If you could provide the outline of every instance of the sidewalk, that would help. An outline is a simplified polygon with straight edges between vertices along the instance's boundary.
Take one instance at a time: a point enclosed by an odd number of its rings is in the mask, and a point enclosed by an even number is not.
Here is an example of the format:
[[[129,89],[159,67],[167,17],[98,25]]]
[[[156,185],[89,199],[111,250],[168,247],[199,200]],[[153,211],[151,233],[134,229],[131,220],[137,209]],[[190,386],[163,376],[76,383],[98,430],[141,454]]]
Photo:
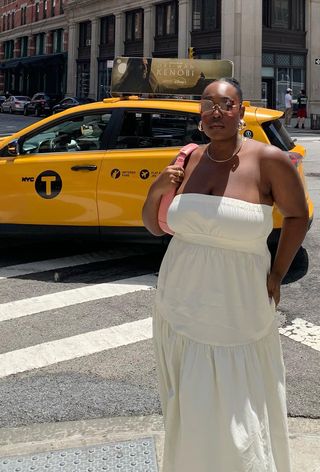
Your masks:
[[[67,451],[61,451],[70,448],[81,448],[91,445],[92,451],[94,446],[105,445],[110,444],[120,450],[122,441],[129,441],[134,443],[142,438],[152,438],[155,442],[158,466],[160,471],[164,437],[162,417],[156,415],[144,417],[130,417],[110,418],[62,423],[41,424],[25,427],[0,429],[0,471],[19,469],[5,469],[3,458],[9,456],[15,456],[30,455],[30,460],[37,460],[37,454],[44,452],[60,451],[60,458],[66,456]],[[320,419],[289,418],[290,443],[292,458],[292,472],[320,472]],[[105,468],[87,468],[80,466],[74,470],[97,472],[101,470],[108,470],[116,472],[117,468],[109,468],[107,459]],[[155,468],[133,468],[133,465],[121,467],[122,472],[135,472],[148,470],[157,472]],[[74,468],[66,470],[61,464],[59,470],[67,472],[73,472]],[[21,472],[34,469],[20,468]],[[35,468],[34,470],[47,470],[43,468]],[[212,471],[216,472],[229,472],[227,471]]]
[[[305,121],[305,128],[303,129],[299,128],[295,128],[297,122],[297,118],[292,118],[290,126],[285,126],[284,124],[284,120],[282,119],[283,124],[287,130],[289,134],[293,136],[298,135],[305,134],[309,135],[310,134],[318,135],[320,138],[320,129],[311,129],[311,122],[310,118],[306,118]]]

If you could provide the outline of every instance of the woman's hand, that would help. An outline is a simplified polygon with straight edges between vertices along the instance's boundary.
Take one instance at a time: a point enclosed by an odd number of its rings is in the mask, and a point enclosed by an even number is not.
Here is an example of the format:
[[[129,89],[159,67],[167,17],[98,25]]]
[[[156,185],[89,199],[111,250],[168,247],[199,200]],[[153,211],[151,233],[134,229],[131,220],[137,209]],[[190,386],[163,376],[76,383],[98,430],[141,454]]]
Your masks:
[[[275,273],[271,271],[268,275],[267,280],[267,288],[270,301],[273,297],[276,307],[279,303],[280,299],[280,295],[281,277]]]
[[[184,169],[176,165],[170,165],[165,168],[157,178],[152,187],[156,187],[157,191],[163,195],[179,187],[184,177]]]
[[[147,198],[144,204],[142,212],[143,221],[146,228],[154,235],[163,235],[164,231],[160,228],[158,220],[158,215],[161,198],[168,193],[177,189],[183,180],[184,176],[184,169],[174,164],[166,167],[156,179],[151,186],[148,193]]]

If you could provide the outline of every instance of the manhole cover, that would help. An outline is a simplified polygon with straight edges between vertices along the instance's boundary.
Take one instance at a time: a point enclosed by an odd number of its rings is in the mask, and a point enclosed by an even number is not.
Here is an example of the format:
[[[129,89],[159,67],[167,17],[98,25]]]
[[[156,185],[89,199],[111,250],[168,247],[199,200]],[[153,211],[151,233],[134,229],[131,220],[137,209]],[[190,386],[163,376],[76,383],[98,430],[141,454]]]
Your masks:
[[[102,445],[79,448],[66,449],[41,453],[19,456],[0,458],[0,472],[44,472],[48,471],[53,472],[118,472],[158,472],[156,459],[155,446],[153,438],[149,437],[131,441],[102,444]]]

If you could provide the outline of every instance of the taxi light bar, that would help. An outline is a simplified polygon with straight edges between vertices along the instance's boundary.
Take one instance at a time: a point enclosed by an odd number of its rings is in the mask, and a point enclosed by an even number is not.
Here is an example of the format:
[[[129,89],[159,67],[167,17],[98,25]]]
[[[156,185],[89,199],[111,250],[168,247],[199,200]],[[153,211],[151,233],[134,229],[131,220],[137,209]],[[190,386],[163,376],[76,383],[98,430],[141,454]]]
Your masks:
[[[113,97],[109,98],[104,98],[103,101],[105,103],[112,103],[116,102],[120,100],[120,97]]]

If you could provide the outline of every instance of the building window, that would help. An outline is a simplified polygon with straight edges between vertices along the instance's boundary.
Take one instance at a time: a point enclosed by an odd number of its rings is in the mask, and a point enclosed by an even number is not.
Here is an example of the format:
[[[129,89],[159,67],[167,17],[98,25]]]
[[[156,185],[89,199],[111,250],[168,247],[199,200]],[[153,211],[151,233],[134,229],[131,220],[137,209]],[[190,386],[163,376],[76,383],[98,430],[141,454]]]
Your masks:
[[[288,29],[289,27],[289,0],[274,0],[273,2],[272,15],[271,21],[272,21],[271,25],[272,27],[277,28]]]
[[[8,14],[7,17],[7,30],[11,29],[10,28],[10,14]]]
[[[174,35],[178,33],[178,6],[176,1],[161,4],[156,6],[156,36],[161,37],[163,36]]]
[[[126,13],[126,40],[130,41],[134,41],[141,40],[143,37],[143,10],[134,10],[136,11],[131,11]]]
[[[62,29],[58,29],[58,30],[53,31],[53,53],[60,53],[62,50],[62,39],[63,31]]]
[[[91,45],[91,22],[89,21],[85,22],[80,23],[79,28],[79,47],[86,47]]]
[[[114,44],[115,34],[115,19],[114,15],[112,15],[101,18],[100,39],[100,44],[105,45],[112,45]]]
[[[220,28],[221,22],[221,4],[220,0],[193,0],[192,17],[192,30],[195,31],[199,30],[204,31],[212,31]]]
[[[60,9],[59,13],[62,14],[64,13],[63,2],[63,0],[60,0]]]
[[[40,33],[35,36],[35,53],[36,55],[40,55],[44,54],[44,33]]]
[[[7,16],[3,15],[2,28],[3,31],[7,30],[6,29],[6,17]]]
[[[107,60],[103,61],[99,61],[98,66],[98,87],[97,98],[98,100],[102,100],[104,98],[109,97],[111,96],[110,92],[111,86],[111,77],[112,73],[113,61],[111,60]]]
[[[27,8],[26,6],[22,6],[20,11],[21,13],[21,25],[25,25],[26,23],[26,14]]]
[[[11,17],[11,29],[14,29],[15,25],[15,12],[12,12]]]
[[[297,31],[305,31],[305,0],[284,0],[263,0],[262,9],[262,18],[263,26],[267,28],[286,29]]]
[[[9,59],[13,58],[14,45],[14,41],[12,40],[8,41],[7,40],[4,44],[4,55],[5,59]]]
[[[21,38],[21,57],[29,56],[28,55],[28,37],[26,36]]]
[[[89,62],[85,62],[81,63],[81,62],[77,64],[77,96],[82,97],[88,97],[89,92],[90,74],[90,64]]]
[[[40,12],[40,4],[41,3],[37,2],[35,4],[35,21],[38,21],[39,20]]]
[[[43,0],[43,18],[46,18],[47,16],[47,0]]]
[[[49,0],[51,1],[50,10],[51,17],[55,16],[55,0]]]
[[[275,103],[271,103],[272,107],[279,109],[284,109],[284,98],[287,87],[291,87],[293,90],[293,96],[296,97],[301,89],[305,88],[306,66],[306,59],[304,55],[300,54],[268,53],[262,53],[262,77],[271,77],[275,79]]]
[[[305,0],[296,0],[296,5],[292,13],[293,13],[292,18],[292,29],[296,31],[305,31],[305,8],[306,10]]]

